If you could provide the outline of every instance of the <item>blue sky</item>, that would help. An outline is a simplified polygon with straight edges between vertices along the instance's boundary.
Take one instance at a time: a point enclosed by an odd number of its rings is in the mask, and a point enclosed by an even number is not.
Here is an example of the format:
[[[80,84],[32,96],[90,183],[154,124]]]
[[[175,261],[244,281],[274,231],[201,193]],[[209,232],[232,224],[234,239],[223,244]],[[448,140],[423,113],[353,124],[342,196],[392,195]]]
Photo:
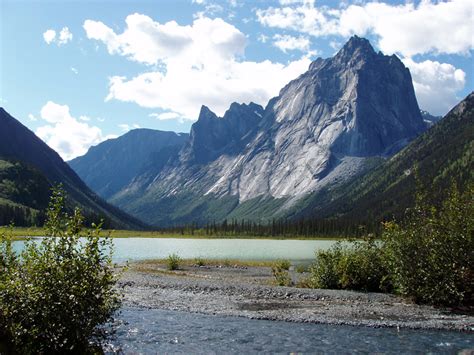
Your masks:
[[[368,38],[376,49],[388,54],[397,54],[411,71],[418,100],[421,108],[439,115],[446,113],[457,101],[473,90],[473,6],[471,0],[429,1],[348,1],[289,0],[271,1],[213,0],[165,1],[154,0],[124,1],[120,0],[84,1],[16,1],[0,0],[0,105],[37,134],[66,159],[84,154],[90,146],[138,127],[188,132],[203,103],[222,116],[231,102],[256,102],[265,106],[269,98],[275,96],[283,85],[306,70],[310,62],[318,57],[331,57],[353,33]]]

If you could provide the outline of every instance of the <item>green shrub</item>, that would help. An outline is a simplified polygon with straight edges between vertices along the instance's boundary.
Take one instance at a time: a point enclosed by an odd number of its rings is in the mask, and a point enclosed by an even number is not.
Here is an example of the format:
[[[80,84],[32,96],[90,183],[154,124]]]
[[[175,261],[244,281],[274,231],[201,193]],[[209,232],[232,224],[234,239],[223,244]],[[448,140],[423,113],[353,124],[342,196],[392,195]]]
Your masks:
[[[344,256],[344,252],[341,243],[337,242],[330,250],[325,250],[317,251],[316,255],[316,259],[310,270],[311,275],[309,282],[312,288],[340,289],[340,277],[338,265],[340,261]]]
[[[403,224],[392,222],[385,223],[382,238],[378,243],[372,238],[343,245],[339,242],[327,251],[319,251],[310,272],[309,286],[316,288],[348,289],[370,291],[393,291],[411,298],[416,302],[448,306],[472,306],[474,302],[474,193],[474,189],[472,183],[461,195],[453,185],[449,195],[439,208],[426,202],[428,197],[419,194],[415,208],[409,212]]]
[[[317,252],[316,259],[310,270],[310,284],[315,288],[349,289],[376,292],[391,290],[390,272],[384,258],[383,247],[375,241],[373,237],[369,237],[362,241],[355,241],[344,245],[340,243],[336,243],[331,249]]]
[[[292,280],[290,275],[288,271],[291,265],[291,263],[287,260],[278,260],[273,264],[272,269],[272,274],[275,279],[275,283],[279,286],[291,286],[292,284]]]
[[[98,347],[107,334],[102,325],[110,321],[120,305],[119,293],[114,287],[118,277],[113,273],[112,254],[112,240],[108,237],[100,238],[100,227],[96,227],[94,231],[88,232],[80,239],[83,221],[82,213],[77,208],[70,217],[64,211],[64,193],[59,187],[53,190],[48,210],[46,227],[49,237],[42,238],[40,242],[28,240],[23,251],[18,256],[12,251],[12,238],[2,235],[0,242],[0,333],[15,353],[39,353],[90,352]]]
[[[474,219],[473,184],[461,195],[453,185],[449,195],[439,209],[427,204],[425,196],[418,196],[417,206],[411,212],[406,222],[402,225],[393,222],[385,224],[384,238],[386,242],[386,249],[397,291],[401,294],[413,298],[416,302],[450,306],[465,305],[473,305],[474,277],[474,243],[473,239],[474,229]]]
[[[204,266],[205,264],[205,260],[203,258],[197,257],[199,258],[195,258],[194,261],[195,265],[200,266]]]
[[[275,261],[274,265],[283,270],[289,270],[291,266],[291,262],[289,260],[285,259],[281,259],[276,261]]]
[[[167,266],[168,270],[178,270],[181,262],[181,258],[177,254],[173,253],[174,254],[169,255],[167,259]]]
[[[300,264],[295,267],[295,271],[298,273],[304,273],[308,271],[308,267],[306,265]]]
[[[232,264],[230,260],[229,259],[225,259],[224,261],[223,259],[223,265],[226,267],[230,267]]]

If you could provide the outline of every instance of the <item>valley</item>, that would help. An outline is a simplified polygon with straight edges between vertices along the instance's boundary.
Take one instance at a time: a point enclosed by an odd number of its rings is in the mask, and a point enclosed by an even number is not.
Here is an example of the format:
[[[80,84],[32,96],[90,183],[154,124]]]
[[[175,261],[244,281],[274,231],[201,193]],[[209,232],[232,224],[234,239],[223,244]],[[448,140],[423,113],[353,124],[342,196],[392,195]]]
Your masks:
[[[165,351],[192,352],[200,346],[226,353],[221,344],[230,339],[236,344],[234,352],[311,351],[324,342],[323,353],[342,348],[327,339],[350,337],[353,352],[383,352],[391,346],[408,353],[472,351],[474,286],[473,269],[474,233],[474,92],[470,92],[442,117],[430,114],[419,106],[414,78],[405,58],[375,50],[369,40],[353,34],[331,57],[315,59],[263,106],[250,100],[231,103],[221,116],[203,103],[188,133],[142,128],[137,124],[121,124],[124,134],[104,137],[100,130],[92,144],[69,160],[50,147],[54,144],[40,138],[41,129],[34,131],[0,107],[0,355],[10,348],[42,353],[61,353],[63,343],[78,341],[67,350],[86,349],[101,353]],[[254,335],[233,328],[256,329],[265,325],[287,343],[276,346],[256,330]],[[151,113],[148,117],[164,121],[181,117],[179,112]],[[86,127],[93,118],[79,116],[77,127]],[[180,329],[198,338],[189,346]],[[119,52],[119,41],[107,47],[109,54]],[[43,120],[53,124],[57,118],[41,113]],[[108,326],[116,330],[119,338],[110,339]],[[308,333],[299,342],[297,329]],[[110,87],[125,78],[111,78]],[[67,111],[69,124],[76,120]]]

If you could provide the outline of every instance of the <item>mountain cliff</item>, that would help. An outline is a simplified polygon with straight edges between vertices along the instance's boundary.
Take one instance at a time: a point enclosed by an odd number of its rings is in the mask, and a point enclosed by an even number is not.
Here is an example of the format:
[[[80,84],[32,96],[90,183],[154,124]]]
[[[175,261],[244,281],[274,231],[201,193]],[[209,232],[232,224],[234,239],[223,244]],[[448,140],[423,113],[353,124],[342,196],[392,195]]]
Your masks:
[[[221,119],[206,107],[202,107],[198,120],[192,127],[189,141],[180,151],[177,159],[163,167],[157,175],[141,174],[110,200],[134,215],[144,218],[147,222],[159,225],[235,217],[268,218],[289,208],[299,199],[332,184],[339,184],[360,174],[372,165],[375,157],[389,158],[426,129],[415,96],[410,72],[397,57],[376,53],[367,40],[354,35],[334,57],[313,61],[308,71],[285,86],[275,98],[271,99],[265,109],[255,104],[233,104]]]
[[[29,187],[30,194],[22,194],[23,199],[31,199],[31,201],[12,201],[36,209],[43,209],[48,207],[43,195],[49,192],[46,186],[45,181],[52,185],[61,183],[68,194],[72,204],[81,206],[87,216],[104,217],[108,222],[108,226],[119,228],[144,228],[144,224],[115,207],[110,205],[91,191],[77,175],[61,158],[58,154],[42,141],[32,132],[11,116],[2,108],[0,108],[0,156],[5,167],[4,171],[10,175],[14,172],[20,173],[23,175],[10,179],[12,184],[7,185],[13,191],[24,188],[20,183],[29,177],[35,177],[34,182],[28,182],[27,186],[36,186],[46,190],[41,192]],[[6,185],[1,185],[3,193],[7,194]],[[6,161],[19,162],[19,165],[12,165]],[[43,196],[36,201],[38,195]],[[16,194],[7,193],[12,197]]]
[[[71,167],[91,189],[105,199],[109,199],[133,180],[137,176],[154,168],[155,174],[159,172],[159,167],[166,165],[171,158],[176,156],[180,149],[189,138],[189,134],[159,131],[148,129],[136,129],[130,131],[118,138],[108,140],[90,148],[84,156],[78,157],[68,162]]]
[[[418,184],[428,191],[431,199],[437,202],[443,199],[452,182],[456,182],[458,187],[463,188],[468,184],[474,183],[474,93],[471,93],[445,116],[401,151],[369,173],[347,184],[331,189],[324,189],[310,196],[295,206],[293,218],[308,217],[340,217],[371,221],[375,222],[385,218],[402,218],[406,209],[413,206],[417,185],[414,174],[418,175]]]

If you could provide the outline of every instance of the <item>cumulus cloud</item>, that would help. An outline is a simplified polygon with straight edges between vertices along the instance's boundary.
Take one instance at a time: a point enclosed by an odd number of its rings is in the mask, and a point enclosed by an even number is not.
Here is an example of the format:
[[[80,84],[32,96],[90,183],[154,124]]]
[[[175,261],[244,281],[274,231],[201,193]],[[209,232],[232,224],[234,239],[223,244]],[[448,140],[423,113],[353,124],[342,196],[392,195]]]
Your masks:
[[[378,1],[358,2],[351,5],[344,4],[340,7],[316,6],[315,0],[280,0],[280,7],[272,7],[256,10],[257,19],[264,26],[296,31],[310,36],[321,37],[334,36],[337,40],[330,40],[330,46],[334,49],[340,48],[340,41],[354,34],[361,36],[371,35],[375,37],[378,48],[387,54],[395,53],[402,57],[412,73],[416,94],[421,107],[435,114],[444,114],[460,98],[455,94],[465,87],[465,73],[451,64],[428,60],[418,63],[411,59],[416,55],[439,54],[468,54],[474,47],[473,38],[474,29],[472,0],[460,0],[438,1],[423,0],[419,2],[408,1],[402,4],[390,4]]]
[[[121,131],[127,132],[133,129],[137,129],[141,128],[140,125],[136,124],[128,125],[130,124],[120,124],[118,126],[123,130]]]
[[[409,58],[403,60],[404,64],[409,68],[412,75],[415,90],[419,105],[422,109],[426,109],[431,113],[437,115],[445,115],[460,99],[456,94],[459,90],[463,89],[466,81],[466,74],[463,70],[455,68],[453,65],[446,63],[441,63],[437,61],[426,60],[418,63]]]
[[[43,38],[48,45],[52,43],[56,43],[59,46],[66,44],[70,41],[72,40],[73,36],[68,27],[63,27],[60,31],[58,35],[55,30],[49,29],[43,33]]]
[[[157,113],[153,113],[149,114],[149,117],[155,118],[159,120],[169,120],[182,119],[181,115],[175,112],[167,112],[159,114]]]
[[[65,160],[69,160],[86,153],[90,146],[95,145],[106,139],[112,138],[112,136],[104,136],[100,128],[83,122],[85,116],[81,116],[79,120],[71,116],[68,105],[62,105],[49,101],[41,108],[40,116],[47,124],[38,128],[35,133],[53,149]]]
[[[72,40],[73,36],[71,32],[69,31],[68,27],[63,27],[59,34],[58,41],[58,45],[62,45],[67,43]]]
[[[49,29],[43,33],[43,37],[44,41],[48,44],[51,44],[54,40],[56,37],[56,31],[52,30],[53,29]]]
[[[465,53],[474,48],[473,39],[473,8],[471,0],[457,0],[433,2],[429,0],[423,0],[417,5],[413,2],[396,5],[375,1],[359,4],[355,4],[341,8],[317,7],[314,0],[301,1],[283,1],[282,7],[270,7],[266,9],[260,9],[256,11],[258,21],[265,26],[284,29],[290,29],[318,37],[332,35],[347,37],[354,34],[361,36],[372,34],[378,38],[378,47],[387,54],[398,53],[408,57],[418,54],[435,53]]]
[[[138,62],[151,65],[172,59],[176,59],[190,61],[197,65],[210,64],[217,64],[224,59],[229,59],[236,55],[242,55],[246,44],[246,37],[233,26],[220,19],[199,18],[194,21],[192,26],[180,26],[174,20],[163,24],[154,21],[148,16],[139,14],[127,15],[126,22],[127,28],[122,34],[118,35],[110,28],[101,22],[86,20],[83,25],[88,38],[98,40],[105,43],[110,54],[120,54]]]
[[[286,53],[289,51],[296,50],[307,52],[309,49],[310,43],[309,39],[303,36],[296,37],[288,35],[282,35],[276,34],[278,35],[274,35],[273,40],[274,40],[273,45],[281,50]]]
[[[109,53],[125,56],[131,60],[154,67],[132,78],[117,75],[110,78],[108,100],[113,99],[136,103],[142,107],[159,108],[179,114],[183,118],[196,120],[201,105],[207,105],[221,116],[233,101],[244,102],[254,101],[264,105],[285,84],[307,70],[310,60],[306,57],[287,64],[275,63],[270,61],[256,62],[243,60],[247,40],[245,35],[232,25],[221,19],[197,18],[191,25],[182,26],[173,21],[161,24],[144,15],[133,14],[126,17],[126,28],[120,35],[100,21],[85,20],[84,27],[88,38],[104,42]]]

